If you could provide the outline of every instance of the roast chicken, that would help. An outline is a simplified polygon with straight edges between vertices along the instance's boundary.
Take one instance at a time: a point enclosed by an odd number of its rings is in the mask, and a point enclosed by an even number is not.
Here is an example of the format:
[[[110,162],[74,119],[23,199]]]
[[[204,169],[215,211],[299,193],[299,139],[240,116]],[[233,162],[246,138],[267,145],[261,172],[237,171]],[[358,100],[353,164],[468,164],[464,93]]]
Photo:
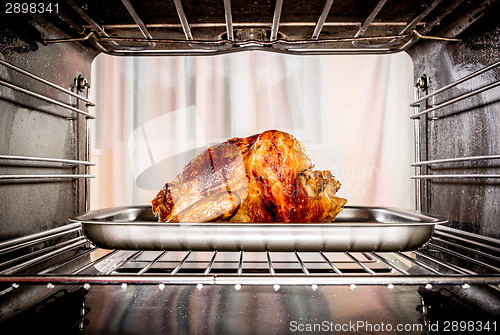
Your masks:
[[[282,223],[332,222],[348,200],[335,196],[341,185],[334,177],[330,171],[313,170],[314,162],[305,147],[291,135],[285,132],[274,130],[270,130],[245,138],[234,138],[209,148],[190,161],[172,181],[166,183],[152,202],[153,213],[158,217],[159,222],[195,222]]]

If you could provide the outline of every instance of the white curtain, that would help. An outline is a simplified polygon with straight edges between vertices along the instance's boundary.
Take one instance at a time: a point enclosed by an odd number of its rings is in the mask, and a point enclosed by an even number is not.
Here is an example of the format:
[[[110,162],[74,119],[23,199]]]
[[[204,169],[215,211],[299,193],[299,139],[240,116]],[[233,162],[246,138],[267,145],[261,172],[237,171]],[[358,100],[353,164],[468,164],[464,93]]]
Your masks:
[[[269,129],[278,129],[291,133],[307,147],[316,162],[316,168],[331,170],[342,184],[339,195],[348,199],[348,205],[366,205],[414,208],[414,183],[411,179],[412,170],[410,164],[413,158],[413,125],[410,119],[411,109],[413,71],[410,57],[404,53],[384,56],[295,56],[263,52],[243,52],[223,56],[118,58],[104,55],[98,56],[93,65],[92,86],[97,104],[93,135],[93,160],[97,165],[91,169],[96,176],[91,185],[91,209],[127,205],[148,204],[165,182],[171,180],[188,161],[208,146],[235,137],[244,137]]]

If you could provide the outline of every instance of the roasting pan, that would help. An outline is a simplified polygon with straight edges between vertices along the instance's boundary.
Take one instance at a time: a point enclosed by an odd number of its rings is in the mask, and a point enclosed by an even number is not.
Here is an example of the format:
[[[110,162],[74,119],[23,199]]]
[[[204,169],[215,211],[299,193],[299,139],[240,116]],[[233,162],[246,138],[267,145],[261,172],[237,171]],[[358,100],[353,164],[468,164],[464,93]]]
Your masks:
[[[240,251],[352,251],[360,252],[379,251],[388,252],[413,250],[425,244],[433,233],[436,224],[443,224],[444,220],[414,211],[379,207],[346,206],[333,223],[286,224],[270,223],[259,224],[249,223],[158,223],[149,206],[129,206],[90,211],[71,220],[81,223],[83,232],[88,239],[100,247],[108,249],[147,250]]]

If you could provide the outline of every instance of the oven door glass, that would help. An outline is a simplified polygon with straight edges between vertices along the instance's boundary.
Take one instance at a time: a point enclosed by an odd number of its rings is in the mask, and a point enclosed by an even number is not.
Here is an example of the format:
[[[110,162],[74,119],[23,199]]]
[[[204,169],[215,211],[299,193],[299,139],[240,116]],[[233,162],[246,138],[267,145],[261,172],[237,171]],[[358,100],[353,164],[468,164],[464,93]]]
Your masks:
[[[97,162],[92,173],[97,176],[91,184],[91,209],[129,205],[148,205],[165,183],[171,181],[190,160],[210,146],[235,137],[245,137],[272,129],[284,131],[292,135],[303,144],[313,158],[316,170],[329,170],[342,185],[336,195],[348,199],[348,205],[390,206],[404,208],[414,208],[414,183],[411,179],[413,154],[413,124],[409,118],[413,111],[409,106],[413,98],[413,67],[410,57],[405,53],[371,56],[299,56],[253,51],[216,56],[182,57],[112,57],[100,54],[94,62],[92,80],[93,97],[97,103],[97,120],[93,122],[92,161]]]

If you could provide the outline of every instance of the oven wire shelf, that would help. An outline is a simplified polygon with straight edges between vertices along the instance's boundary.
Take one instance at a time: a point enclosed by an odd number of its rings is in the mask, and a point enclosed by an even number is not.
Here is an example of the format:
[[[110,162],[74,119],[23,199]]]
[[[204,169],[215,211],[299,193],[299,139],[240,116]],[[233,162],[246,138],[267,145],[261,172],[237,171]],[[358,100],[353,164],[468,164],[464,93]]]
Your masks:
[[[420,77],[414,88],[415,101],[409,105],[414,108],[414,113],[410,117],[415,123],[415,162],[410,165],[415,168],[415,174],[411,178],[416,181],[417,196],[417,209],[421,210],[421,202],[418,197],[421,197],[422,191],[425,182],[429,183],[434,181],[451,180],[459,180],[464,181],[477,179],[491,181],[498,180],[500,176],[498,172],[497,166],[491,163],[500,160],[500,154],[497,152],[489,154],[458,157],[448,157],[425,160],[421,158],[421,154],[420,143],[427,141],[420,128],[420,122],[436,122],[448,116],[449,112],[442,114],[436,114],[436,112],[441,110],[445,107],[450,108],[463,100],[467,100],[484,93],[495,89],[498,91],[500,84],[500,80],[489,81],[487,75],[494,77],[491,72],[500,66],[500,60],[499,60],[446,85],[434,90],[430,93],[420,96],[420,92],[427,90],[427,83],[428,79],[425,77]],[[485,168],[483,173],[474,173],[470,172],[464,173],[431,173],[431,168],[441,167],[445,167],[454,171],[459,171],[464,168],[462,164],[472,163],[477,164],[482,161],[492,165]],[[472,80],[479,77],[482,76],[482,82],[490,82],[482,86],[470,89],[466,87],[456,91],[461,92],[451,98],[443,97],[444,94],[449,93],[451,89],[464,83],[473,87]],[[437,103],[433,102],[440,96],[443,101]]]
[[[80,224],[76,223],[48,231],[0,243],[0,297],[25,285],[46,285],[49,290],[58,285],[81,285],[87,289],[92,285],[120,285],[124,290],[129,285],[157,285],[159,289],[164,289],[166,285],[195,285],[200,290],[205,285],[233,285],[237,291],[244,285],[270,285],[277,290],[282,285],[295,285],[310,286],[314,291],[321,285],[343,285],[354,289],[359,285],[382,285],[392,290],[396,285],[419,285],[429,289],[437,285],[460,285],[464,290],[473,285],[488,285],[498,290],[500,286],[500,240],[445,227],[437,227],[429,243],[418,250],[403,253],[369,252],[278,252],[160,251],[103,250],[94,246],[82,235]],[[54,244],[46,242],[58,241]]]
[[[36,83],[42,84],[43,89],[55,91],[69,101],[73,100],[73,104],[53,98],[44,93],[37,92],[26,82],[22,85],[0,78],[0,85],[11,90],[50,104],[52,107],[61,108],[67,112],[75,113],[84,117],[87,123],[96,117],[89,110],[97,105],[88,98],[88,84],[82,76],[75,79],[75,84],[85,84],[81,90],[87,90],[85,97],[71,90],[65,88],[24,69],[4,60],[0,59],[0,65],[16,74],[21,76]],[[86,160],[69,159],[52,157],[44,157],[24,155],[16,155],[0,153],[0,165],[6,165],[14,163],[36,168],[37,164],[49,165],[54,168],[65,168],[70,167],[73,171],[69,173],[35,174],[0,174],[0,182],[36,182],[42,180],[73,180],[94,178],[94,176],[88,173],[89,167],[96,164],[89,161],[90,155],[86,153]],[[64,114],[61,116],[70,121],[75,121],[77,117]],[[89,143],[90,139],[87,128],[86,141],[86,147],[90,147]],[[78,167],[83,167],[84,173],[74,173]],[[84,102],[84,107],[80,108],[80,102]],[[76,82],[82,79],[81,83]]]

